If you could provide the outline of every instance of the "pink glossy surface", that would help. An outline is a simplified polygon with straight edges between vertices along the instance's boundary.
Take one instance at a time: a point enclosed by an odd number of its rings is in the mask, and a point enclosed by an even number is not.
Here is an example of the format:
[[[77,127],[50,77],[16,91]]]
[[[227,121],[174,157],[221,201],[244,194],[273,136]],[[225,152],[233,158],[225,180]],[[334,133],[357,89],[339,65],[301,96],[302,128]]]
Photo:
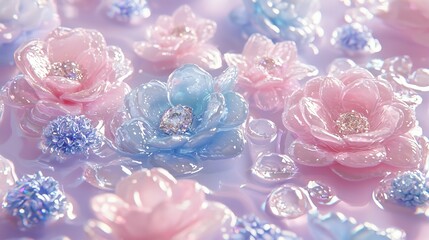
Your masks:
[[[109,20],[100,13],[93,14],[97,1],[80,1],[78,10],[63,1],[59,4],[63,25],[67,27],[76,27],[95,28],[103,34],[109,45],[119,45],[127,57],[132,61],[135,71],[128,82],[132,87],[155,78],[165,80],[167,75],[155,75],[147,73],[148,62],[133,53],[132,42],[144,40],[143,32],[146,27],[153,24],[158,14],[171,14],[180,4],[189,4],[198,15],[216,21],[219,29],[211,41],[223,52],[241,53],[246,40],[242,39],[238,29],[226,18],[230,10],[242,3],[238,0],[193,0],[183,1],[160,0],[150,2],[154,14],[139,26],[125,26]],[[91,197],[104,192],[84,183],[75,187],[78,178],[82,173],[82,169],[72,164],[63,166],[55,166],[55,172],[44,165],[25,160],[37,160],[40,155],[36,140],[23,137],[19,130],[19,119],[11,109],[7,108],[0,126],[0,153],[15,162],[17,174],[33,173],[37,169],[44,169],[46,174],[58,178],[64,185],[64,189],[75,201],[77,217],[71,220],[63,220],[47,227],[26,232],[14,231],[14,226],[4,219],[0,219],[0,239],[27,237],[42,239],[50,239],[60,236],[66,236],[72,239],[89,239],[82,230],[82,226],[92,215],[90,208]],[[232,161],[216,162],[207,162],[204,170],[197,175],[191,177],[215,192],[207,199],[221,201],[237,215],[253,213],[286,229],[290,229],[306,239],[311,239],[308,234],[305,217],[289,220],[276,218],[266,213],[261,207],[270,191],[281,184],[262,184],[253,180],[249,171],[257,153],[255,146],[249,146],[243,156]],[[318,206],[321,212],[340,211],[360,222],[369,221],[381,228],[398,227],[405,230],[409,239],[425,239],[429,234],[429,225],[425,216],[416,216],[401,212],[389,212],[379,209],[372,200],[372,191],[377,185],[380,179],[373,179],[356,182],[347,181],[337,176],[327,167],[320,168],[306,167],[299,165],[299,171],[291,182],[303,187],[311,180],[319,180],[332,187],[336,194],[342,201],[332,206]],[[383,25],[381,21],[375,19],[368,24],[373,30],[375,36],[382,42],[383,50],[373,56],[383,58],[405,54],[410,55],[417,67],[429,67],[429,49],[415,45],[412,41],[402,36],[401,33]],[[320,54],[314,55],[310,52],[305,52],[300,55],[303,62],[317,66],[323,75],[329,63],[336,57],[343,57],[342,53],[329,46],[329,35],[336,26],[343,23],[342,16],[345,9],[335,0],[323,0],[322,9],[323,16],[322,23],[326,33],[325,37],[319,42]],[[417,109],[417,117],[425,135],[429,133],[429,120],[427,122],[429,94],[422,94],[424,101]],[[0,67],[0,80],[3,85],[17,71],[12,67]],[[279,116],[273,116],[278,127],[283,129]],[[257,117],[263,117],[265,113],[253,112]],[[91,161],[102,162],[107,160],[95,158]],[[365,58],[354,60],[365,62]]]

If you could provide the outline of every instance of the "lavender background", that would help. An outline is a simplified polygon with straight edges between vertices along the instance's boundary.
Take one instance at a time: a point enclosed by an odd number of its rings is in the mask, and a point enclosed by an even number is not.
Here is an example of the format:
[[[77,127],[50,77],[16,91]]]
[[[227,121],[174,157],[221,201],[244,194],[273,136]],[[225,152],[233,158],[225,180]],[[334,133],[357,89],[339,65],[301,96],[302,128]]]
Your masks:
[[[218,30],[211,42],[218,46],[221,52],[241,52],[245,42],[238,28],[229,21],[228,14],[234,8],[242,4],[240,0],[157,0],[149,1],[152,11],[151,17],[138,26],[123,25],[106,18],[102,9],[97,7],[100,1],[96,0],[78,0],[72,1],[60,0],[58,3],[63,27],[74,27],[95,28],[104,34],[108,44],[120,46],[125,54],[133,63],[135,70],[128,82],[132,87],[153,79],[166,80],[167,74],[150,74],[145,67],[146,62],[133,53],[131,45],[134,41],[143,40],[145,27],[152,24],[159,14],[171,14],[179,5],[189,4],[198,16],[212,19],[218,23]],[[39,140],[26,138],[20,135],[17,117],[12,110],[6,107],[0,127],[0,154],[14,161],[18,176],[39,170],[58,179],[63,185],[66,192],[74,202],[76,218],[62,220],[38,229],[20,233],[5,217],[0,217],[0,239],[18,239],[22,238],[37,239],[88,239],[83,229],[83,225],[92,215],[88,204],[90,197],[102,191],[85,182],[78,181],[82,171],[83,162],[77,159],[74,163],[51,167],[35,162],[43,158],[37,146]],[[306,225],[306,215],[292,220],[280,219],[266,213],[263,208],[264,202],[270,192],[280,184],[264,184],[257,181],[251,176],[250,168],[259,149],[248,145],[246,152],[234,159],[206,162],[205,169],[196,175],[189,177],[208,187],[215,192],[210,198],[222,202],[231,208],[237,216],[252,213],[268,221],[295,232],[305,239],[311,239]],[[284,182],[305,186],[309,180],[320,180],[332,187],[341,202],[332,206],[317,206],[322,213],[333,211],[339,211],[350,217],[354,217],[359,222],[371,222],[381,228],[392,227],[402,228],[407,234],[407,239],[426,239],[429,234],[429,223],[425,216],[410,215],[409,213],[384,211],[378,208],[372,200],[372,191],[377,185],[380,179],[375,179],[358,182],[348,182],[338,177],[326,168],[311,168],[300,166],[299,173],[292,179]],[[323,75],[328,64],[337,57],[344,57],[341,52],[331,47],[329,43],[329,37],[335,27],[344,23],[343,16],[346,8],[337,0],[322,0],[322,25],[326,34],[317,44],[321,52],[315,55],[309,51],[301,52],[301,59],[306,63],[316,65]],[[416,45],[382,23],[375,19],[367,23],[382,44],[384,50],[370,57],[386,58],[405,54],[409,55],[417,67],[429,67],[429,49]],[[425,135],[429,130],[429,120],[427,122],[429,94],[423,94],[423,103],[417,109],[417,116]],[[17,72],[13,66],[0,67],[0,81],[3,85]],[[89,161],[100,162],[112,160],[119,156],[115,155],[104,159],[94,157]],[[280,116],[274,116],[279,129],[285,129],[279,120]],[[216,75],[225,68],[210,72]],[[353,59],[365,63],[365,58]],[[255,117],[265,117],[260,113],[255,113]],[[286,140],[291,137],[286,135]]]

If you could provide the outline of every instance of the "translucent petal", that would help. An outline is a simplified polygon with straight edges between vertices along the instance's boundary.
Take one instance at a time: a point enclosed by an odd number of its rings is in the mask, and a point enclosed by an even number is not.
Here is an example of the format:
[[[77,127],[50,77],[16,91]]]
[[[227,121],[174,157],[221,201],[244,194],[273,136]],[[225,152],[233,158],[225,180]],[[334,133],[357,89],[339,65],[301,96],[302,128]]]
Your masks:
[[[242,134],[240,130],[232,130],[230,131],[220,132],[213,136],[212,141],[208,144],[200,148],[197,153],[199,157],[203,160],[210,159],[226,159],[234,157],[238,155],[243,151],[244,147],[244,139]]]

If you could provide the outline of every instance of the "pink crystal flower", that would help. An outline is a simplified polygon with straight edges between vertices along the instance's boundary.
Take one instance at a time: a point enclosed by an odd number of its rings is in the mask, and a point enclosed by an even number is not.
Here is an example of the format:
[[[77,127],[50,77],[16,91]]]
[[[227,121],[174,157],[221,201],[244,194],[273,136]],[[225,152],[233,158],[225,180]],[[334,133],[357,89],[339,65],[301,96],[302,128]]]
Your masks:
[[[137,54],[146,60],[153,62],[159,69],[173,69],[186,63],[194,63],[206,69],[219,69],[222,65],[221,54],[215,46],[207,43],[208,40],[212,38],[216,31],[216,22],[207,19],[199,18],[194,14],[189,6],[185,5],[180,7],[174,12],[172,16],[167,16],[163,15],[159,16],[154,26],[149,27],[146,34],[146,41],[134,43],[134,49]]]
[[[20,47],[15,53],[15,59],[17,67],[22,74],[9,81],[3,89],[3,98],[11,105],[20,109],[24,114],[21,123],[21,127],[26,134],[36,136],[40,135],[43,127],[51,120],[60,115],[85,115],[92,120],[108,120],[122,103],[124,95],[128,92],[129,86],[122,81],[132,73],[131,62],[125,58],[119,47],[107,46],[104,37],[97,30],[81,29],[57,28],[44,40],[32,41]]]
[[[401,30],[402,35],[410,37],[414,41],[422,45],[429,47],[429,4],[427,0],[392,0],[389,2],[389,6],[386,11],[383,11],[378,14],[378,16],[391,26],[400,30]]]
[[[298,163],[310,166],[329,166],[342,177],[354,180],[377,176],[387,171],[393,171],[417,168],[423,164],[425,152],[419,142],[419,137],[413,135],[413,130],[416,124],[415,113],[408,105],[395,96],[391,86],[387,81],[377,79],[364,69],[356,67],[345,71],[337,76],[317,77],[307,82],[303,88],[293,93],[288,100],[283,115],[283,122],[287,129],[296,134],[297,138],[288,149],[290,153]]]
[[[221,235],[216,238],[212,238],[215,234],[220,234],[221,228],[231,224],[235,217],[227,207],[219,203],[208,201],[205,198],[204,188],[193,180],[177,180],[164,169],[155,168],[136,172],[120,181],[117,185],[115,193],[106,193],[94,197],[91,202],[91,206],[98,220],[94,220],[88,223],[87,230],[92,239],[97,239],[158,240],[172,240],[221,239]]]
[[[317,69],[315,67],[301,63],[298,58],[296,46],[294,42],[290,41],[279,42],[274,44],[269,38],[259,34],[254,34],[248,40],[244,47],[242,54],[225,53],[224,58],[228,66],[235,66],[239,69],[238,88],[250,101],[254,101],[255,105],[261,110],[266,111],[277,111],[283,109],[284,101],[285,96],[291,93],[299,87],[298,81],[306,77],[311,76],[317,73]]]

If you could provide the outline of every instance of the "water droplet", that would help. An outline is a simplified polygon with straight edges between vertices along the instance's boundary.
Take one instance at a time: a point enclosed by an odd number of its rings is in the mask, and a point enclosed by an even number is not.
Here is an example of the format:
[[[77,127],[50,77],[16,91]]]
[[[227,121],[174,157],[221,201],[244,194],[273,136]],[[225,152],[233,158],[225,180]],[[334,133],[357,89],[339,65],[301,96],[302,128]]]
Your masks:
[[[324,205],[331,205],[337,203],[339,200],[339,198],[335,196],[332,190],[329,186],[322,183],[318,181],[309,181],[306,188],[308,192],[310,197],[313,201],[314,202]]]
[[[272,142],[276,139],[277,135],[277,128],[275,123],[267,119],[252,119],[248,122],[247,129],[247,135],[252,143],[256,144],[261,145],[267,144]]]
[[[160,167],[164,168],[169,171],[172,175],[176,176],[193,174],[199,171],[203,168],[200,160],[189,156],[182,155],[162,154],[157,154],[152,157],[151,161],[150,161],[152,165],[156,167]]]
[[[282,217],[291,219],[299,217],[307,213],[312,207],[307,195],[304,193],[304,189],[300,187],[288,184],[285,184],[271,192],[266,202],[267,209],[273,214],[278,217]]]
[[[118,159],[120,160],[115,160],[105,165],[89,164],[85,167],[83,175],[85,180],[90,184],[98,188],[105,190],[105,189],[110,190],[115,188],[117,182],[123,178],[131,174],[136,171],[140,170],[144,168],[143,164],[141,162],[129,159]]]
[[[273,153],[263,154],[263,155],[259,156],[252,169],[252,173],[261,180],[272,182],[276,182],[286,180],[292,178],[298,169],[294,162],[289,156]]]

